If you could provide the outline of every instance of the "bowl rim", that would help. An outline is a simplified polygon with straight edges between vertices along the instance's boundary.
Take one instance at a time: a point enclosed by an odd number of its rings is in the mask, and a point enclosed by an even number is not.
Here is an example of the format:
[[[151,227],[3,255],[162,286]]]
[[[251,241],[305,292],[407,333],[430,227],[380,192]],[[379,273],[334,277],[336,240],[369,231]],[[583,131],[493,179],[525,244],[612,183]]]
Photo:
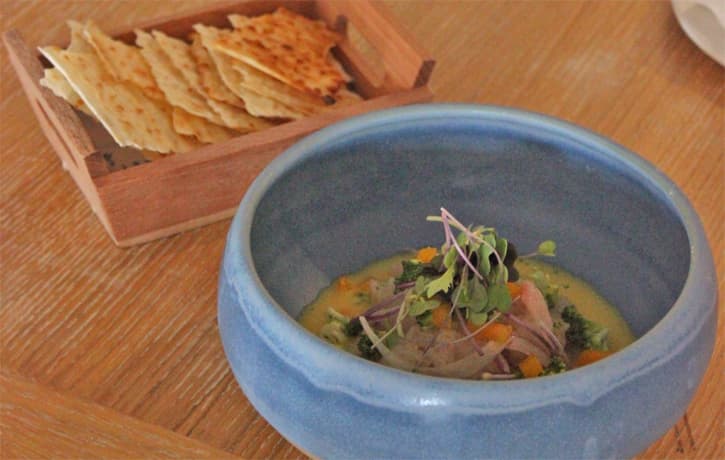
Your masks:
[[[279,358],[303,374],[311,383],[320,388],[345,393],[363,402],[397,410],[421,411],[433,406],[456,407],[459,413],[488,414],[517,412],[554,404],[567,403],[582,406],[590,405],[615,388],[662,365],[693,340],[707,321],[709,310],[716,309],[717,297],[714,262],[700,219],[688,200],[675,184],[654,166],[622,146],[584,128],[546,115],[507,107],[466,104],[422,104],[380,111],[352,118],[329,126],[301,140],[271,162],[250,186],[237,211],[228,234],[222,273],[237,295],[241,311],[254,331]],[[479,122],[511,123],[587,146],[599,155],[598,160],[612,167],[626,168],[659,199],[664,200],[681,221],[690,243],[690,264],[685,282],[675,303],[657,323],[629,346],[600,362],[552,376],[510,381],[481,381],[441,378],[406,372],[362,359],[331,346],[307,331],[276,302],[264,286],[255,268],[249,241],[256,209],[268,189],[280,178],[300,164],[317,155],[319,147],[363,130],[435,119],[470,119]],[[359,375],[374,375],[375,386],[360,380]]]

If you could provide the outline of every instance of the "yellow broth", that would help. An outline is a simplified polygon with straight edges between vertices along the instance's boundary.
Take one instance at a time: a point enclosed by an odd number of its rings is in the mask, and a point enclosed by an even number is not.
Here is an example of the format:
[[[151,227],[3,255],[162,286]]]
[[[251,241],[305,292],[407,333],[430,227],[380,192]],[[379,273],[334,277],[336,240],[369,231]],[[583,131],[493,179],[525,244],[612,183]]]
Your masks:
[[[302,311],[299,321],[303,326],[314,334],[319,335],[321,329],[327,320],[327,308],[332,307],[340,313],[350,318],[357,316],[363,313],[372,305],[368,302],[361,301],[360,294],[367,292],[366,282],[372,279],[382,282],[392,277],[396,277],[402,272],[401,261],[414,257],[415,253],[401,253],[391,257],[373,262],[357,272],[343,276],[334,280],[332,284],[321,291],[316,299]],[[341,279],[349,281],[349,286],[341,286]]]

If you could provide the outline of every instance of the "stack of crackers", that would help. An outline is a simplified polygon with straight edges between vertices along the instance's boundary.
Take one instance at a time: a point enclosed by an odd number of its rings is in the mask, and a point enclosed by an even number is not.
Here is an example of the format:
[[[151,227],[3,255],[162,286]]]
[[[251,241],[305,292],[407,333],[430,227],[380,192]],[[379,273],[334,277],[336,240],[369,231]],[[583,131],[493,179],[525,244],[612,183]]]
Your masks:
[[[275,13],[252,17],[229,15],[233,28],[223,29],[196,24],[187,40],[171,37],[158,30],[146,31],[136,30],[136,47],[111,38],[92,22],[69,21],[72,41],[66,50],[51,46],[39,48],[41,53],[55,66],[46,70],[41,83],[76,108],[99,121],[120,146],[130,146],[159,153],[184,152],[204,144],[223,141],[244,133],[260,130],[284,121],[298,119],[323,112],[340,105],[359,101],[360,97],[347,88],[351,80],[330,51],[342,38],[320,21],[314,21],[280,7]]]

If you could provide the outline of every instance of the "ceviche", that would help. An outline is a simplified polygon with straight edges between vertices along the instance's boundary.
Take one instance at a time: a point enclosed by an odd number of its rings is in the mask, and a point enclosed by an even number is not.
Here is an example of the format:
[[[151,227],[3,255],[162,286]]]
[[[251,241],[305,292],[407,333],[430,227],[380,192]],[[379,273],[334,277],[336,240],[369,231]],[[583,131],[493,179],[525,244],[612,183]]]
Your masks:
[[[463,225],[444,207],[438,216],[429,216],[427,220],[441,225],[444,237],[443,245],[401,253],[369,265],[358,272],[339,277],[303,310],[300,321],[305,327],[332,344],[366,359],[407,371],[436,376],[465,379],[504,380],[551,375],[598,361],[632,342],[634,338],[627,325],[612,306],[583,281],[539,259],[555,257],[556,245],[552,240],[543,241],[531,254],[518,255],[515,246],[491,227]]]

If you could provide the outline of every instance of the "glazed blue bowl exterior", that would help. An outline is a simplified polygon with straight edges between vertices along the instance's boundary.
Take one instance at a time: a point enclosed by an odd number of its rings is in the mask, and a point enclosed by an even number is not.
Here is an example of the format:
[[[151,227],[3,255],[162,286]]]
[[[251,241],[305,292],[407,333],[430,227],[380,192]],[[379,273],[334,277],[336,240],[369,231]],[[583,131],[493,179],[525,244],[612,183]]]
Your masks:
[[[704,373],[715,343],[717,292],[713,260],[699,218],[678,188],[654,167],[626,149],[581,128],[548,117],[505,108],[464,105],[420,105],[369,114],[328,127],[294,145],[267,167],[246,193],[229,232],[219,280],[219,326],[224,347],[234,375],[251,403],[281,434],[308,454],[323,458],[516,458],[619,458],[633,456],[666,432],[683,414]],[[436,378],[399,371],[347,354],[315,337],[295,321],[303,307],[334,278],[403,249],[438,243],[441,237],[438,226],[425,222],[425,216],[438,213],[442,205],[464,222],[495,226],[524,252],[545,238],[557,241],[557,264],[587,280],[619,309],[638,339],[629,347],[598,363],[555,376],[503,382],[486,382]]]

